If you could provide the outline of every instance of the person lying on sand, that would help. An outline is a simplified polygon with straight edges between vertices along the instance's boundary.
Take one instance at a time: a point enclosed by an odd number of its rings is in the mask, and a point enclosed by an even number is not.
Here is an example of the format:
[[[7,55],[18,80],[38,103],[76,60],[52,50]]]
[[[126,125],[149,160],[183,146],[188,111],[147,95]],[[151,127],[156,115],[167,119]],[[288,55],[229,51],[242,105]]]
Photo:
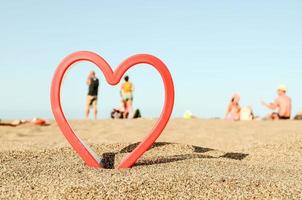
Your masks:
[[[277,120],[287,120],[291,118],[292,105],[292,101],[290,97],[286,95],[287,91],[287,89],[285,85],[280,85],[277,90],[277,94],[278,96],[275,100],[275,101],[269,104],[266,103],[262,101],[262,105],[263,105],[269,109],[277,111],[278,112],[273,112],[273,113],[269,115],[268,119]]]
[[[240,114],[241,108],[239,104],[240,98],[241,97],[237,94],[236,94],[232,96],[231,101],[230,101],[225,115],[225,119],[228,120],[232,121],[236,121],[240,120]]]
[[[46,121],[46,120],[38,118],[34,118],[34,119],[30,121],[26,120],[15,120],[9,123],[0,123],[0,126],[9,126],[14,127],[25,124],[31,124],[41,126],[45,126],[49,125]]]

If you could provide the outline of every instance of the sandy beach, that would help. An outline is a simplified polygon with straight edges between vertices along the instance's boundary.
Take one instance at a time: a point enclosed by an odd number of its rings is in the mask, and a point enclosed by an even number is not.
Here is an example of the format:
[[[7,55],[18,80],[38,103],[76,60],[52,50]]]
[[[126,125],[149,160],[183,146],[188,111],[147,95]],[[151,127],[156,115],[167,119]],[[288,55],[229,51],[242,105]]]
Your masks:
[[[302,199],[302,140],[301,121],[278,121],[228,122],[220,120],[208,120],[196,119],[190,120],[172,119],[157,142],[138,162],[132,169],[123,170],[109,169],[96,170],[86,167],[81,159],[74,152],[61,133],[53,120],[48,127],[40,127],[27,124],[17,127],[0,127],[0,177],[0,199]],[[139,141],[148,133],[155,121],[148,119],[132,120],[70,121],[72,127],[84,140],[92,146],[99,155],[104,155],[108,169],[119,163],[122,158],[135,147],[135,143]]]

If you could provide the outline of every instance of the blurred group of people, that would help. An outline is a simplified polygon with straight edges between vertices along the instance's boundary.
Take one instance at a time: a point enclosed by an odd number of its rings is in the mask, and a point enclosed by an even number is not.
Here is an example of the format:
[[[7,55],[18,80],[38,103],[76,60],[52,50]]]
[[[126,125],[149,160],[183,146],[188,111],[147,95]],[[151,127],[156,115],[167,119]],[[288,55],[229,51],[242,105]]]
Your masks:
[[[120,88],[120,95],[121,99],[119,107],[113,109],[111,113],[111,118],[116,119],[136,118],[141,117],[139,109],[133,112],[133,99],[134,85],[129,81],[129,76],[125,76]],[[262,102],[260,103],[265,107],[273,111],[272,113],[262,119],[279,120],[287,120],[291,119],[292,115],[292,102],[291,98],[287,94],[287,89],[285,85],[280,85],[277,89],[277,96],[275,100],[270,103]],[[252,106],[240,107],[240,94],[234,94],[229,102],[225,116],[225,119],[230,121],[249,120],[260,119],[260,117],[255,116]],[[97,119],[97,104],[98,98],[99,80],[96,76],[95,72],[91,71],[88,76],[86,83],[88,86],[88,93],[86,101],[86,119],[89,119],[90,110],[93,109],[94,119]],[[296,115],[294,119],[302,119],[302,111]],[[183,117],[187,118],[191,118],[192,114],[191,115],[188,110]]]
[[[285,85],[280,85],[277,89],[277,95],[276,99],[272,102],[271,103],[267,103],[262,101],[261,104],[265,107],[273,111],[272,113],[262,119],[279,120],[286,120],[291,119],[292,111],[292,102],[291,98],[287,95],[287,89]],[[234,94],[236,95],[233,95],[230,102],[229,102],[225,116],[226,121],[227,120],[233,121],[244,120],[252,120],[256,118],[253,111],[252,107],[249,106],[245,107],[241,107],[239,103],[240,101],[240,95],[238,94]],[[299,112],[295,117],[295,119],[302,119],[302,112]]]
[[[113,118],[121,118],[125,119],[130,117],[130,115],[133,111],[133,98],[134,86],[132,82],[131,84],[129,76],[125,76],[124,81],[121,85],[120,89],[121,105],[118,107],[113,109],[111,116]],[[86,82],[88,86],[88,93],[86,101],[86,119],[90,118],[89,117],[90,112],[91,108],[93,111],[95,121],[97,118],[97,106],[98,96],[99,84],[99,80],[96,76],[95,72],[91,71],[88,76]],[[140,111],[136,111],[131,117],[140,117],[140,113],[137,113]]]

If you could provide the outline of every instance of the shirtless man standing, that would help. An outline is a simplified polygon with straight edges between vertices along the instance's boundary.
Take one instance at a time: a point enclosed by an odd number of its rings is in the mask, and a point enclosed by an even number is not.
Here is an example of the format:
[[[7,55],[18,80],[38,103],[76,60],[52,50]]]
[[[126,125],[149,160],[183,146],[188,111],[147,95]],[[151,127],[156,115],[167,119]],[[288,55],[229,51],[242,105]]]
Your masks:
[[[268,108],[274,110],[278,110],[278,111],[271,114],[270,117],[271,119],[276,120],[287,120],[291,118],[292,102],[291,98],[290,97],[286,95],[287,90],[286,86],[282,85],[281,84],[278,88],[277,92],[278,96],[275,100],[275,101],[269,104],[262,102],[263,105]]]

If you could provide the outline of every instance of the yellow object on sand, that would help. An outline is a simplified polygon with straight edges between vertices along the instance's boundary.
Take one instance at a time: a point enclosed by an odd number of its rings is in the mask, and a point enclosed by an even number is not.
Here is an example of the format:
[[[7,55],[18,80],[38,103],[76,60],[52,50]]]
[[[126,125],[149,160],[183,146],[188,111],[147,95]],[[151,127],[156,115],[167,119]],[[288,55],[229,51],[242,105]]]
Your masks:
[[[192,119],[193,117],[192,113],[190,111],[186,111],[183,116],[184,119]]]

